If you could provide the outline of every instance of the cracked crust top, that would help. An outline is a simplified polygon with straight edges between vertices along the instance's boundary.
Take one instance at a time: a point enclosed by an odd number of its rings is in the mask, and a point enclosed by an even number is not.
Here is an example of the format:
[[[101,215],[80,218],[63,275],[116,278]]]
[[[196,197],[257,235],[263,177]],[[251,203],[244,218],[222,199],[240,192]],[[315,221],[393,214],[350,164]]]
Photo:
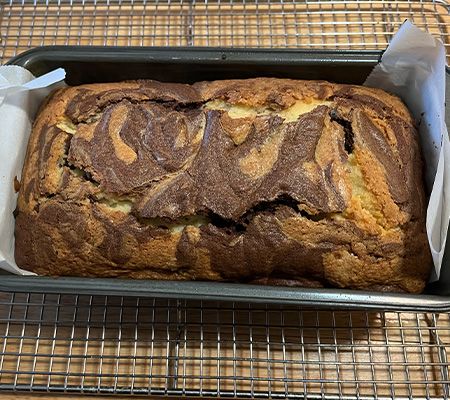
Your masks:
[[[141,81],[87,85],[57,90],[44,104],[34,124],[22,177],[16,221],[16,262],[23,268],[47,275],[114,276],[137,278],[233,281],[305,286],[329,286],[421,292],[432,266],[425,230],[425,202],[421,172],[422,167],[416,132],[409,112],[399,99],[380,90],[325,82],[259,78],[255,79],[202,82],[191,85]]]

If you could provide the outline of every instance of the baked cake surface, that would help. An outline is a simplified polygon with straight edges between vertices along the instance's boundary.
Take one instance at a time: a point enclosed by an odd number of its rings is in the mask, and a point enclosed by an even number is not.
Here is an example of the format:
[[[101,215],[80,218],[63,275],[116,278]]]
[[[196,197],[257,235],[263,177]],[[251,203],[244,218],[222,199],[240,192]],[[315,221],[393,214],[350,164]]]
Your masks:
[[[32,130],[23,171],[16,218],[16,261],[19,266],[43,275],[229,281],[300,286],[351,288],[419,292],[423,290],[432,264],[425,229],[426,202],[423,189],[421,156],[413,120],[400,99],[377,89],[315,81],[257,78],[196,83],[192,85],[143,81],[85,85],[57,90],[43,105]]]

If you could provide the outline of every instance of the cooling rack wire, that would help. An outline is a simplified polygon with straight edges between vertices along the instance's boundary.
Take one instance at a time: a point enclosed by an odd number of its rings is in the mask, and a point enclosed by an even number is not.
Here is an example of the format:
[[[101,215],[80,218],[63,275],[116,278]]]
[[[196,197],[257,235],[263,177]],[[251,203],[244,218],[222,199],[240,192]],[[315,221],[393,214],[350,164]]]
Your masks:
[[[315,399],[449,398],[450,386],[448,354],[450,350],[450,314],[314,310],[289,307],[228,303],[60,294],[0,293],[0,391],[7,392],[40,393],[139,394],[216,397],[306,398]],[[51,45],[220,46],[303,48],[383,49],[403,21],[408,18],[438,37],[449,47],[449,6],[446,1],[215,0],[8,0],[0,0],[0,59],[3,63],[16,54],[35,46]]]

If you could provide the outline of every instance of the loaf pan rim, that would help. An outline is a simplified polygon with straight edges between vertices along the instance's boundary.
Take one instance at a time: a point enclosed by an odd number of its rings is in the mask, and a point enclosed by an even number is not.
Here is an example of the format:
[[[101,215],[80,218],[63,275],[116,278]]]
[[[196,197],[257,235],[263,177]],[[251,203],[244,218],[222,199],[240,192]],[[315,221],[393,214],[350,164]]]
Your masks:
[[[2,276],[0,284],[0,291],[7,292],[16,292],[85,295],[102,295],[125,296],[147,298],[167,298],[171,299],[240,302],[253,303],[295,305],[306,307],[314,307],[344,309],[382,310],[401,311],[450,312],[450,297],[432,295],[377,292],[331,288],[295,288],[218,282],[137,280],[114,278],[45,277],[37,276],[14,276]]]
[[[384,51],[380,50],[348,50],[292,49],[238,48],[206,47],[190,47],[182,46],[170,48],[159,46],[152,47],[142,46],[97,46],[55,45],[36,47],[22,52],[8,60],[5,65],[18,65],[26,68],[29,63],[33,62],[36,57],[41,57],[43,53],[54,57],[64,54],[68,60],[75,60],[81,56],[95,54],[96,60],[104,60],[118,55],[130,57],[148,53],[144,61],[170,62],[179,63],[189,60],[193,62],[203,62],[208,61],[220,63],[247,62],[257,63],[262,61],[263,56],[270,55],[271,59],[264,59],[265,62],[274,63],[291,61],[295,63],[299,61],[298,56],[302,56],[301,61],[315,63],[339,62],[370,63],[379,61]]]

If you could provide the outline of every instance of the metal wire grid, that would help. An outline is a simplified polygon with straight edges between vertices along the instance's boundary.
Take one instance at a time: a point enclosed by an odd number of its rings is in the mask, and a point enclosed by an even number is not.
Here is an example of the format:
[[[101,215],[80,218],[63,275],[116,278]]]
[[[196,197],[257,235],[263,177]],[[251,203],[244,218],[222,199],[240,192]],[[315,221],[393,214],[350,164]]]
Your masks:
[[[353,0],[332,1],[328,0],[0,0],[1,14],[1,57],[4,61],[16,54],[35,46],[61,44],[163,46],[223,46],[268,47],[379,49],[384,49],[393,34],[407,17],[439,38],[449,46],[449,6],[446,0],[377,0],[373,1]]]
[[[0,390],[10,390],[187,395],[196,396],[338,398],[448,398],[450,386],[447,353],[450,349],[450,316],[446,314],[416,314],[314,311],[253,305],[103,297],[35,294],[0,294]],[[385,47],[394,31],[407,18],[439,37],[448,46],[449,7],[446,1],[431,1],[207,0],[118,0],[0,1],[0,58],[3,62],[14,55],[34,46],[60,44],[169,46],[173,45],[381,49]]]
[[[4,294],[0,303],[0,390],[53,391],[103,393],[282,398],[448,398],[450,385],[447,354],[450,350],[450,314],[378,313],[372,312],[303,310],[298,308],[226,303],[96,296],[33,294]]]

